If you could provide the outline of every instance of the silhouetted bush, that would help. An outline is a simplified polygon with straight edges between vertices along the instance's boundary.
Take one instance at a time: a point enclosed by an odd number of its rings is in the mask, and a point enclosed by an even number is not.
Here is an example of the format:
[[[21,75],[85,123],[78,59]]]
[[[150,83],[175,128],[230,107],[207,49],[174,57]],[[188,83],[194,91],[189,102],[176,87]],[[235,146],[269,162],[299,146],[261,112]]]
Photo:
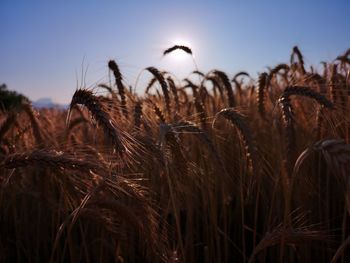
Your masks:
[[[3,111],[8,111],[12,109],[20,107],[23,103],[24,102],[29,102],[29,99],[25,96],[16,92],[17,91],[11,91],[7,89],[7,85],[6,84],[2,84],[1,86],[0,84],[0,110]]]

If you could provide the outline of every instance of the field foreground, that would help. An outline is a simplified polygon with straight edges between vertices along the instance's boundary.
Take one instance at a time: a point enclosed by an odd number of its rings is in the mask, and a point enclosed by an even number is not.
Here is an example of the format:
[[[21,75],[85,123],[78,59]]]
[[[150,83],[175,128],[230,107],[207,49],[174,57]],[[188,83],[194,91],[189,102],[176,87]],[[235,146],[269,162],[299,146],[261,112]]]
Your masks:
[[[69,110],[47,109],[35,110],[27,103],[1,114],[0,137],[0,262],[350,262],[350,120],[349,116],[350,76],[350,50],[329,63],[323,62],[323,70],[306,69],[299,49],[294,46],[289,63],[276,65],[263,72],[256,81],[246,72],[240,72],[230,77],[219,69],[204,73],[197,70],[181,83],[170,73],[149,66],[143,73],[150,75],[150,83],[141,97],[125,84],[118,66],[114,61],[108,61],[108,67],[114,77],[112,83],[102,83],[93,90],[78,89],[73,96]]]

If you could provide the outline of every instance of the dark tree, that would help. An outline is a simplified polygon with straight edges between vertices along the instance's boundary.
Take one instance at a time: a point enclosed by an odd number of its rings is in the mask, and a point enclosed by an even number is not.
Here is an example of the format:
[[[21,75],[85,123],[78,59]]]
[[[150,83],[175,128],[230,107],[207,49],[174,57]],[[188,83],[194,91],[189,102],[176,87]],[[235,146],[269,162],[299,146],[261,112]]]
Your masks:
[[[7,85],[6,84],[2,84],[1,86],[0,84],[0,111],[8,111],[12,109],[18,108],[25,102],[29,102],[29,99],[23,95],[18,93],[15,91],[11,91],[7,89]]]

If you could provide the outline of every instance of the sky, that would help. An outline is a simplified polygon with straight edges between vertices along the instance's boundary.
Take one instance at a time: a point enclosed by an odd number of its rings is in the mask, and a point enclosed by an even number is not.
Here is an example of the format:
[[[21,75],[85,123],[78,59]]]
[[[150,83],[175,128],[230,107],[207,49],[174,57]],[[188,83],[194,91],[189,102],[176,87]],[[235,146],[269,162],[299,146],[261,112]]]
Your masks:
[[[108,71],[107,62],[111,59],[116,60],[128,85],[136,86],[137,91],[142,92],[145,85],[151,77],[143,68],[151,66],[174,73],[180,81],[197,68],[206,73],[213,68],[223,70],[231,76],[238,71],[245,70],[254,75],[282,62],[288,62],[293,45],[298,45],[304,55],[306,64],[317,66],[320,61],[330,61],[350,47],[350,1],[344,0],[308,0],[277,0],[185,1],[151,1],[84,0],[36,1],[0,0],[0,83],[6,83],[9,89],[19,91],[33,100],[49,97],[58,103],[69,103],[74,91],[80,87],[94,88],[98,83],[109,83],[112,77]],[[162,51],[176,43],[190,45],[194,53],[195,63],[189,56],[173,55],[162,57]]]

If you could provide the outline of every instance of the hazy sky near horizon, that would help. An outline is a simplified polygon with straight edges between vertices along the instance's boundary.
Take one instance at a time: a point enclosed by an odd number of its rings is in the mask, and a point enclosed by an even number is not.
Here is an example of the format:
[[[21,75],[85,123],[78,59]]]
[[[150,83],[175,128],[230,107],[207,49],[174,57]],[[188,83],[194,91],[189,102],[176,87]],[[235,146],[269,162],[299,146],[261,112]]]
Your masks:
[[[110,78],[107,66],[108,59],[115,59],[119,65],[127,83],[134,86],[138,76],[144,67],[155,66],[162,70],[171,71],[181,79],[187,76],[194,69],[194,64],[190,57],[180,60],[170,56],[161,57],[163,50],[180,40],[190,43],[199,69],[206,72],[214,68],[222,69],[231,75],[241,70],[246,70],[254,75],[277,63],[288,62],[292,47],[297,44],[304,55],[307,65],[316,65],[321,61],[330,61],[350,47],[350,1],[343,0],[295,1],[280,0],[250,1],[208,1],[166,1],[106,1],[78,1],[32,1],[0,0],[1,19],[0,24],[0,83],[6,83],[10,89],[16,90],[26,95],[33,100],[47,96],[60,103],[68,103],[76,88],[82,85],[92,87],[97,83],[107,83]],[[142,72],[136,88],[142,92],[144,82],[150,79],[149,73]]]

